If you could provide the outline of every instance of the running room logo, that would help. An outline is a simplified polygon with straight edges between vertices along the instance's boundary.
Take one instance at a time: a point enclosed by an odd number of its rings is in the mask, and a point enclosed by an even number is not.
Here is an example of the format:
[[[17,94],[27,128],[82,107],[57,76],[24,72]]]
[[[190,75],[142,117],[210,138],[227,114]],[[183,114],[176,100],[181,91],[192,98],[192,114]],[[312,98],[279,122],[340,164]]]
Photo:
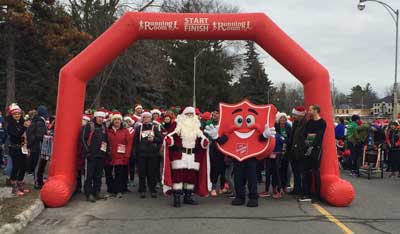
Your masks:
[[[142,19],[139,23],[139,30],[142,31],[142,30],[149,31],[173,31],[178,30],[177,23],[177,21],[142,21]]]
[[[209,26],[208,18],[185,18],[184,21],[184,31],[189,32],[208,32],[210,24]]]
[[[233,22],[213,22],[213,31],[247,31],[252,29],[250,21],[235,21]]]

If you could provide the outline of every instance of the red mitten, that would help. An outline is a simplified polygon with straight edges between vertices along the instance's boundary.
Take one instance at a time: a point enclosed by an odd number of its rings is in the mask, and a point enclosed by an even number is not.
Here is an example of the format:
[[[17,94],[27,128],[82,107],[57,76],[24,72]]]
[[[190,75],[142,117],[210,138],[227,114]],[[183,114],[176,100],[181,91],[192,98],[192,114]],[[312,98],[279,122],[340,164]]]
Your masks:
[[[172,140],[170,136],[166,136],[165,139],[166,144],[167,146],[171,146],[172,144]]]

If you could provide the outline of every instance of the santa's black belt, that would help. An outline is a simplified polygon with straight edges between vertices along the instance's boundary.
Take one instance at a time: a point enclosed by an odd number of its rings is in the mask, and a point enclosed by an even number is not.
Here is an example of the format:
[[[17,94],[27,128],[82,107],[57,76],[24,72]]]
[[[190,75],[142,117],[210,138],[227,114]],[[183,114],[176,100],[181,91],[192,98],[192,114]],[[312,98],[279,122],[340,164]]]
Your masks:
[[[195,150],[197,149],[193,148],[186,148],[182,147],[181,149],[182,153],[191,154],[195,153]]]

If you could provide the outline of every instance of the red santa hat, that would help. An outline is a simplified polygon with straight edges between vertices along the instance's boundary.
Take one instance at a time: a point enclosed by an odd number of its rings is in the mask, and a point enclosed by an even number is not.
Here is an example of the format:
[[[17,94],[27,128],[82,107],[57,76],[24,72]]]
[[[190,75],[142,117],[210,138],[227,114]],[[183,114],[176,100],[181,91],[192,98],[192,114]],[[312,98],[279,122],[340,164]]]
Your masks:
[[[296,106],[294,109],[293,107],[292,114],[300,116],[305,116],[306,114],[306,108],[303,106]]]
[[[189,113],[195,114],[196,112],[195,108],[191,107],[187,107],[185,108],[184,108],[181,114],[186,115],[187,114],[191,114]]]
[[[136,104],[134,109],[137,110],[139,108],[143,109],[143,106],[139,104]]]
[[[210,120],[211,118],[211,113],[209,112],[205,112],[201,115],[201,119],[204,120]]]
[[[136,121],[132,119],[132,117],[128,115],[129,116],[126,116],[122,119],[126,122],[128,122],[128,121],[134,124]]]
[[[105,118],[107,114],[106,112],[108,112],[103,108],[101,108],[97,110],[94,112],[94,117],[101,117]]]
[[[151,119],[152,115],[150,112],[144,112],[141,114],[141,118],[148,117],[150,117]]]
[[[286,113],[282,112],[278,112],[276,116],[276,118],[275,122],[278,123],[279,123],[280,119],[283,117],[285,117],[287,122],[288,118],[288,117]]]
[[[91,119],[89,115],[85,114],[84,114],[82,118],[82,120],[90,121]]]
[[[118,119],[122,120],[123,118],[121,113],[119,112],[113,112],[112,114],[111,121],[115,121],[113,120]]]
[[[9,115],[11,115],[15,113],[21,113],[22,111],[22,110],[16,103],[12,103],[7,109]]]
[[[152,115],[157,114],[160,116],[161,115],[161,111],[158,109],[154,109],[150,111],[152,112],[151,113]]]

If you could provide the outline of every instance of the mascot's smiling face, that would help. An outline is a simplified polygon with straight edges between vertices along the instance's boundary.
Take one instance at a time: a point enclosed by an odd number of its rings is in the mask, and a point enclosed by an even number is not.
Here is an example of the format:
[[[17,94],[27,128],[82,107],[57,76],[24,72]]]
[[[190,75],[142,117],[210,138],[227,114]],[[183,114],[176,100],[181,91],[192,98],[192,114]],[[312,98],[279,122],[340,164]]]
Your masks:
[[[246,100],[245,100],[240,103],[231,105],[231,104],[220,103],[219,136],[225,135],[228,137],[228,141],[222,145],[218,145],[219,149],[226,154],[240,161],[253,157],[264,157],[272,152],[274,145],[274,139],[269,139],[266,141],[260,141],[259,139],[265,128],[266,123],[269,127],[273,127],[276,113],[276,108],[272,105],[256,105]]]

